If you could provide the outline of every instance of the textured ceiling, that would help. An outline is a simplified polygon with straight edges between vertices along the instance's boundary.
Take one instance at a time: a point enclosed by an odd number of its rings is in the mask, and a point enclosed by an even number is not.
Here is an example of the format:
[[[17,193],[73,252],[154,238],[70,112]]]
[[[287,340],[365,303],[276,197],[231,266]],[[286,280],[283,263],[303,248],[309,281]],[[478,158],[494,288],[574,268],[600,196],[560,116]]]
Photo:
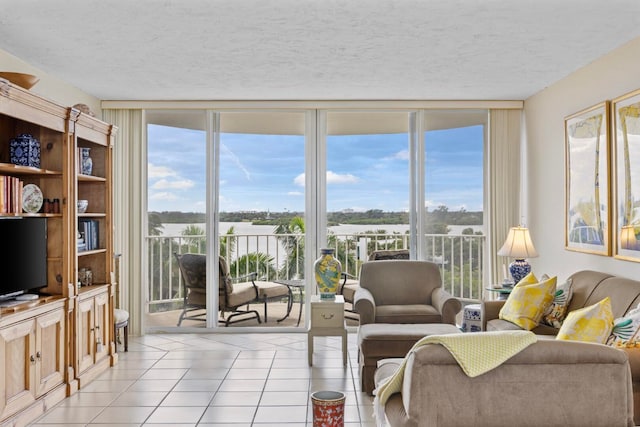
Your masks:
[[[103,100],[370,100],[374,99],[523,100],[635,37],[640,36],[640,0],[195,0],[1,0],[0,48],[52,75],[58,77]]]

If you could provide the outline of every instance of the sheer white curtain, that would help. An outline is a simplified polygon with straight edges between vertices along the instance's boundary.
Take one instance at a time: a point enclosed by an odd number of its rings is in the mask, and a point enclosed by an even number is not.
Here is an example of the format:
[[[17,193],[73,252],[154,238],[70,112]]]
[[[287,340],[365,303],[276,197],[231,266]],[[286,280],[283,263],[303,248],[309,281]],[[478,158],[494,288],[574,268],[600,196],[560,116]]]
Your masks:
[[[146,171],[139,167],[146,156],[145,131],[142,110],[116,109],[104,109],[103,114],[104,120],[118,127],[113,151],[114,175],[113,189],[114,193],[114,251],[122,255],[120,261],[120,291],[121,307],[130,313],[129,327],[132,334],[142,335],[143,291],[143,274],[144,264],[139,257],[143,252],[143,229],[144,221],[143,214],[146,210]]]
[[[519,224],[520,210],[521,132],[521,110],[491,109],[490,114],[489,139],[486,170],[488,175],[488,185],[485,194],[485,222],[488,226],[487,247],[489,260],[488,264],[489,268],[485,279],[487,284],[499,283],[503,280],[502,266],[511,262],[503,257],[497,257],[497,252],[504,242],[510,228]]]

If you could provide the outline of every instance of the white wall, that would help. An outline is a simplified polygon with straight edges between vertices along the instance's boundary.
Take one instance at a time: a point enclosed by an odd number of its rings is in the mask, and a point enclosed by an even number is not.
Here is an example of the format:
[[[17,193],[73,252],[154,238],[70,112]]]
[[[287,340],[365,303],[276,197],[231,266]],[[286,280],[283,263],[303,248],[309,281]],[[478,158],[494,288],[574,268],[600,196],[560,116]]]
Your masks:
[[[526,164],[527,176],[523,178],[524,201],[526,222],[530,229],[534,245],[541,256],[530,260],[535,273],[557,274],[560,280],[577,270],[590,269],[640,279],[640,263],[619,260],[612,258],[564,250],[565,180],[564,169],[564,117],[606,100],[611,100],[619,96],[640,88],[640,37],[613,51],[526,100],[524,109],[526,132]]]
[[[40,95],[62,106],[71,106],[80,103],[87,104],[99,119],[102,114],[100,100],[86,93],[66,82],[50,75],[39,69],[30,65],[18,58],[0,49],[0,71],[25,73],[35,75],[40,79],[38,83],[31,88],[30,92]]]

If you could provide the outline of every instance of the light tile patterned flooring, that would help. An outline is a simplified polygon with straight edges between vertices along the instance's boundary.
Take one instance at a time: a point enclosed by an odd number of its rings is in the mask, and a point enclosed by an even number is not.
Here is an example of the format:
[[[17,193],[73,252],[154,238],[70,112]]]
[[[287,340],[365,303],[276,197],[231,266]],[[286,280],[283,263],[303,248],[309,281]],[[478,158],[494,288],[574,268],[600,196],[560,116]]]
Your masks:
[[[356,333],[348,333],[348,367],[342,365],[340,337],[315,337],[313,367],[308,366],[306,333],[243,333],[161,334],[130,338],[129,352],[119,352],[119,363],[86,387],[48,411],[31,425],[40,427],[56,425],[75,426],[115,426],[124,427],[153,426],[284,427],[312,427],[313,421],[310,393],[320,390],[336,390],[345,392],[345,427],[375,427],[372,398],[361,392],[358,375]]]

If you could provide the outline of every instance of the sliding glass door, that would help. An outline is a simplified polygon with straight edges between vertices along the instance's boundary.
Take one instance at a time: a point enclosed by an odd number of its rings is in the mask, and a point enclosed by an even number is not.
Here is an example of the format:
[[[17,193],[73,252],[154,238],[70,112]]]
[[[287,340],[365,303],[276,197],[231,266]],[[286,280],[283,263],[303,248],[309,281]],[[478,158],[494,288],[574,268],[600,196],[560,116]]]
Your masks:
[[[358,276],[360,266],[374,251],[387,250],[409,250],[409,214],[410,192],[409,153],[409,112],[328,112],[326,123],[326,189],[327,245],[335,249],[343,265],[343,270],[353,276]]]
[[[485,228],[483,220],[484,180],[484,155],[488,118],[488,110],[442,110],[424,112],[424,152],[424,204],[421,240],[422,258],[440,264],[445,285],[451,293],[461,298],[476,299],[481,298],[482,286],[482,271]]]

